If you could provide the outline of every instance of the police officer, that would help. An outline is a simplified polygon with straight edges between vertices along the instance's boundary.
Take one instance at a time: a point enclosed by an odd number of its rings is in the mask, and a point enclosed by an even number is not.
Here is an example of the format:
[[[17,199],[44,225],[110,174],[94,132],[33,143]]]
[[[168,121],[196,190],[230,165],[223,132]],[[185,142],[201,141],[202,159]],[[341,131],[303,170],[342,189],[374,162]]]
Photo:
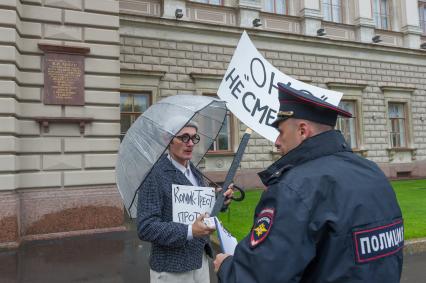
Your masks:
[[[351,151],[340,132],[333,130],[338,115],[351,118],[351,114],[308,93],[296,90],[284,84],[279,84],[280,109],[277,120],[272,124],[280,132],[275,144],[283,156],[259,175],[266,187],[256,208],[253,226],[249,234],[237,246],[234,255],[218,254],[214,263],[220,283],[281,282],[364,282],[385,283],[399,282],[401,273],[403,260],[402,249],[404,241],[402,215],[393,190],[387,179],[375,163],[358,156]]]

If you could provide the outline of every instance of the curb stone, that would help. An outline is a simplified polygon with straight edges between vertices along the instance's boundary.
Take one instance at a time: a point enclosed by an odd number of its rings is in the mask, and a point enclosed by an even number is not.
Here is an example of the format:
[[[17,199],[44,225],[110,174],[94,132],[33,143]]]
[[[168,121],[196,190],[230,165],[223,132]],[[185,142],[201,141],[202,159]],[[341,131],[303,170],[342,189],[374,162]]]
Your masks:
[[[405,256],[410,255],[426,252],[426,238],[420,238],[418,239],[414,239],[406,240],[404,246],[404,254]]]

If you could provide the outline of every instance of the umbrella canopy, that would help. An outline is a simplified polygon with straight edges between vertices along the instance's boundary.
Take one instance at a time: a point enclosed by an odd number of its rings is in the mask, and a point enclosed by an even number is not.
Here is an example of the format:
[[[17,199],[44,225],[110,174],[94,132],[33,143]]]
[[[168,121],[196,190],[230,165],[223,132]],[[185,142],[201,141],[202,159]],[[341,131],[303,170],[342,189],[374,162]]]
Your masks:
[[[136,217],[137,191],[157,161],[167,149],[168,145],[176,134],[189,122],[196,124],[198,127],[198,133],[201,138],[200,142],[194,147],[192,162],[197,165],[212,145],[224,123],[226,116],[227,110],[225,102],[217,99],[205,96],[181,95],[175,95],[162,100],[148,108],[133,124],[127,132],[120,146],[118,156],[116,167],[117,186],[130,217]]]

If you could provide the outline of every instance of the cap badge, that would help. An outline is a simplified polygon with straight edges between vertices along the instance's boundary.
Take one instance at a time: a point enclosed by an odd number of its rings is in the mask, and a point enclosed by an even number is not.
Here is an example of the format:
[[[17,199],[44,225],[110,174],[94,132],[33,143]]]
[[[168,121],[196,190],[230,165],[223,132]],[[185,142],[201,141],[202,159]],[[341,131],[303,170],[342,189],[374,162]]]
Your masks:
[[[279,111],[278,113],[278,117],[289,117],[294,115],[294,112],[292,111]]]

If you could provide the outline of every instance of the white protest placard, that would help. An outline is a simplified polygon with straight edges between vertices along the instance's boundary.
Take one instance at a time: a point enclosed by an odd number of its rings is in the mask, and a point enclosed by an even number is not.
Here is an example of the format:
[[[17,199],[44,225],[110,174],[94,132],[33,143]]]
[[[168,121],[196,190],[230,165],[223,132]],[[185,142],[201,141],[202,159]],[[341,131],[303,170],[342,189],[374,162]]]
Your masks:
[[[278,131],[269,125],[276,119],[279,109],[278,90],[277,83],[287,84],[296,89],[313,95],[336,106],[338,105],[343,94],[339,92],[329,90],[310,85],[292,78],[281,72],[267,61],[258,51],[250,39],[244,30],[218,91],[218,96],[223,100],[227,102],[227,106],[233,114],[247,126],[270,141],[275,142],[278,135]]]
[[[200,214],[210,213],[215,203],[215,189],[211,187],[202,187],[173,184],[172,187],[172,204],[173,222],[176,222],[184,224],[192,224]]]
[[[230,234],[222,225],[216,216],[214,219],[215,220],[216,228],[220,244],[221,249],[223,253],[233,255],[236,247],[238,243],[237,239]]]

